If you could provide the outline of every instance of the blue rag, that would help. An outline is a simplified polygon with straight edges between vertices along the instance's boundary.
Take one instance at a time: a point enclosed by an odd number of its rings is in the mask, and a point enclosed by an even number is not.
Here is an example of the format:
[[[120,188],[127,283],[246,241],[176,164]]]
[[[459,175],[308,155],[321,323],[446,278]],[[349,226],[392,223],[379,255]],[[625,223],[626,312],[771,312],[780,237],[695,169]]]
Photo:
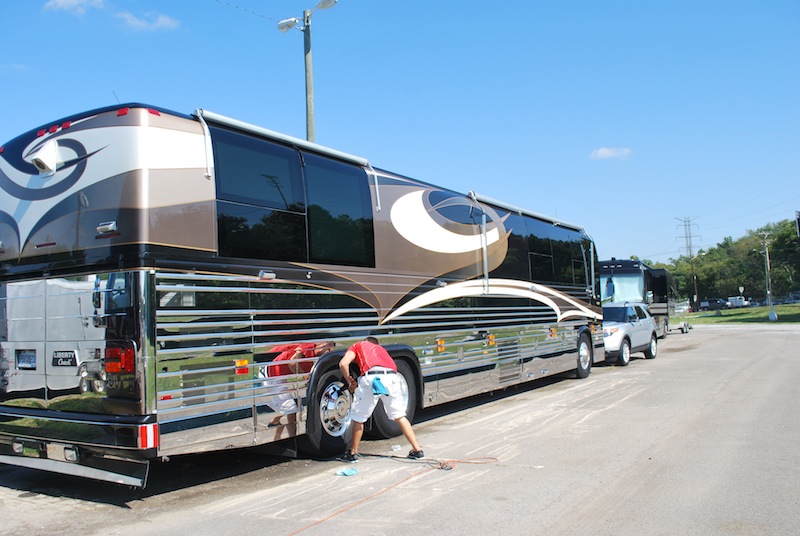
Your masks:
[[[389,392],[385,386],[384,386],[379,377],[373,378],[372,386],[372,390],[374,395],[389,395]]]
[[[359,472],[354,468],[349,468],[347,469],[341,469],[336,472],[336,475],[341,476],[352,476],[357,474]]]

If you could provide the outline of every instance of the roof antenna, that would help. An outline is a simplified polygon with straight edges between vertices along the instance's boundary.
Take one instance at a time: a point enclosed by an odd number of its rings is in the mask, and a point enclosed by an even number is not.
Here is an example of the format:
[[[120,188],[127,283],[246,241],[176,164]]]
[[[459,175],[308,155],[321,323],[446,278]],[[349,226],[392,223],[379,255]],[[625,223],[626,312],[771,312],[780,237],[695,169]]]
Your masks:
[[[112,90],[112,93],[117,101],[117,104],[121,104],[119,99],[116,94],[114,90]]]

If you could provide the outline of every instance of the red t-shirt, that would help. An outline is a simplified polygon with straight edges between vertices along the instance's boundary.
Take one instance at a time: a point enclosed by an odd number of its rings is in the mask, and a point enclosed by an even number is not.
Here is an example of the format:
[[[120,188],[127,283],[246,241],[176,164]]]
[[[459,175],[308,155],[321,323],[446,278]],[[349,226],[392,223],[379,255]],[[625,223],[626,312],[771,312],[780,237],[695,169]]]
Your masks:
[[[272,361],[274,362],[305,358],[311,358],[315,356],[315,347],[314,343],[290,343],[292,344],[279,345],[270,349],[270,352],[282,352]],[[284,363],[268,366],[268,376],[270,377],[297,374],[293,369],[299,366],[301,372],[306,373],[311,370],[313,363],[309,361],[294,363],[291,365]],[[302,350],[302,355],[295,357],[296,349]]]
[[[362,374],[371,368],[376,366],[388,368],[397,372],[397,369],[394,361],[385,349],[379,345],[377,345],[365,340],[355,344],[349,349],[354,352],[356,356],[355,360]]]

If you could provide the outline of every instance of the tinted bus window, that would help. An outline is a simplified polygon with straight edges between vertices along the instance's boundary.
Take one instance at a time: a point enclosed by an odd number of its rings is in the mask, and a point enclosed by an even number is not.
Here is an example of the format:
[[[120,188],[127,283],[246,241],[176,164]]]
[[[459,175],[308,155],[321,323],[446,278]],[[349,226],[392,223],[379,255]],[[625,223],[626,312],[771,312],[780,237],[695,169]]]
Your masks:
[[[554,272],[553,253],[550,241],[550,236],[551,224],[534,219],[530,219],[527,223],[529,232],[528,245],[530,254],[529,258],[531,275],[531,280],[535,282],[552,282],[554,279]]]
[[[227,257],[305,262],[307,258],[305,219],[304,214],[299,214],[263,208],[246,204],[218,201],[217,205],[218,217],[218,246],[220,256]]]
[[[218,247],[220,256],[269,260],[307,261],[304,197],[298,153],[293,149],[247,135],[218,128],[211,128],[214,147],[217,188]]]
[[[294,149],[242,134],[212,127],[211,131],[214,144],[215,167],[218,198],[277,209],[302,212],[304,208],[302,185],[299,166],[299,156]]]
[[[583,250],[583,244],[579,241],[574,241],[572,245],[573,282],[577,285],[590,285],[589,277],[586,268],[589,261],[589,252]],[[578,240],[577,234],[573,239]]]
[[[308,216],[310,251],[311,262],[365,266],[375,266],[372,208],[367,176],[364,170],[358,167],[329,159],[304,153],[305,173],[308,191]]]
[[[526,280],[530,280],[531,275],[530,270],[529,255],[528,234],[525,217],[515,214],[510,214],[505,220],[505,225],[510,234],[508,241],[508,251],[506,257],[501,266],[491,273],[493,277]]]

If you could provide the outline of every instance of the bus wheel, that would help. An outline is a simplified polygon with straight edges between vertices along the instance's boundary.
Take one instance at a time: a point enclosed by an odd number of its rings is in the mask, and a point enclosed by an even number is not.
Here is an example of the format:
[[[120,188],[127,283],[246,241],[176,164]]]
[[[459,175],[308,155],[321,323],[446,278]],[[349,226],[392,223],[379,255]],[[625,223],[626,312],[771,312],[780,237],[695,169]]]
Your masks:
[[[649,345],[645,351],[645,357],[648,359],[652,359],[656,358],[657,354],[657,339],[655,334],[653,334]]]
[[[365,434],[372,438],[385,439],[398,436],[402,434],[401,428],[398,423],[387,416],[381,400],[376,407],[371,418],[371,426],[366,427],[368,432]],[[404,361],[396,361],[400,381],[406,398],[406,416],[409,421],[413,421],[414,416],[417,404],[417,394],[415,386],[416,384],[411,367]]]
[[[620,351],[619,355],[617,359],[617,364],[620,366],[626,366],[629,364],[631,356],[631,349],[629,341],[627,339],[623,339],[620,347]]]
[[[344,452],[349,442],[352,431],[350,413],[352,398],[350,393],[341,379],[341,375],[338,369],[332,369],[321,375],[314,391],[314,395],[309,401],[307,417],[307,430],[308,448],[302,448],[313,454],[322,455],[329,455]]]
[[[584,333],[578,338],[578,352],[576,376],[578,378],[586,378],[590,373],[593,360],[593,349],[590,337]]]

